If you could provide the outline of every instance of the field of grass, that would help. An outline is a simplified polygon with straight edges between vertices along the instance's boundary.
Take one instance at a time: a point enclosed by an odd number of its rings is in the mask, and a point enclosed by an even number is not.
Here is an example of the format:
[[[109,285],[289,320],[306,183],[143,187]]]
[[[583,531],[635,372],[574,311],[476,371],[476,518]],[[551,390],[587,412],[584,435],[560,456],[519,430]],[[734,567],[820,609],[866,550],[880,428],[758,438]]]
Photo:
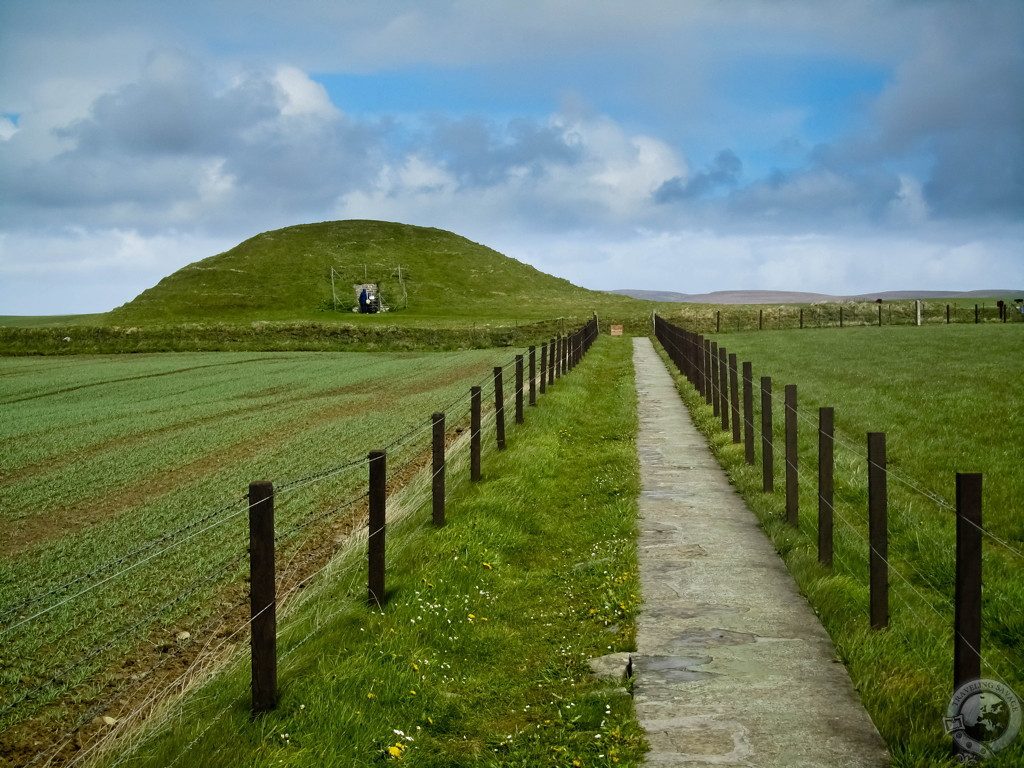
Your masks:
[[[429,414],[449,406],[449,428],[467,421],[469,385],[490,382],[492,366],[510,362],[513,349],[441,353],[231,353],[0,359],[0,435],[5,446],[0,463],[0,758],[15,762],[35,737],[50,738],[92,711],[93,702],[115,699],[122,687],[150,675],[155,664],[171,671],[189,662],[209,617],[228,613],[246,597],[241,582],[248,542],[244,496],[250,480],[271,479],[278,488],[277,526],[284,579],[301,580],[312,563],[329,556],[365,509],[347,502],[365,491],[367,450],[388,447],[393,477],[412,470],[429,444]]]
[[[734,482],[760,519],[829,632],[875,722],[893,753],[894,765],[908,768],[947,764],[950,743],[941,723],[952,689],[952,639],[955,524],[953,506],[956,471],[983,473],[984,552],[983,675],[1006,683],[1020,695],[1024,689],[1024,474],[1021,470],[1021,437],[1024,433],[1024,379],[1018,374],[1024,343],[1017,325],[835,329],[780,333],[729,333],[713,338],[754,365],[755,395],[760,376],[772,375],[775,397],[776,493],[761,493],[760,416],[755,416],[758,452],[755,466],[744,464],[742,445],[734,445],[701,397],[680,378],[680,391]],[[891,626],[883,632],[868,628],[866,432],[887,433]],[[835,562],[831,573],[817,564],[817,409],[833,405],[836,423]],[[798,531],[784,523],[783,387],[798,384],[800,489],[800,526]],[[1020,765],[1024,754],[1024,737],[986,765]]]
[[[249,715],[248,654],[236,654],[237,662],[106,758],[104,765],[303,766],[361,766],[392,762],[421,766],[636,766],[645,748],[624,681],[599,681],[590,674],[587,659],[634,647],[639,590],[635,544],[638,482],[635,401],[628,340],[601,340],[586,359],[526,413],[525,425],[508,425],[508,451],[484,453],[482,483],[450,486],[446,528],[432,527],[428,504],[388,529],[388,603],[381,609],[366,608],[365,551],[360,547],[342,555],[310,585],[279,626],[281,700],[275,710],[254,719]],[[493,444],[493,427],[484,426],[485,444]]]

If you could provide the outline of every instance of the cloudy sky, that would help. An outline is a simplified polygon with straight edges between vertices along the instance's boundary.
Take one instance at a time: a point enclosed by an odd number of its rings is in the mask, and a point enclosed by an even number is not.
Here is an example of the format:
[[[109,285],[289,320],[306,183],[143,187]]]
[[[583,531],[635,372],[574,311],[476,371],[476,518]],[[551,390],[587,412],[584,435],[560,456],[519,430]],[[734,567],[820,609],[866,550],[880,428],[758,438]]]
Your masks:
[[[738,288],[850,293],[889,289],[1024,288],[1024,2],[748,1],[483,1],[191,2],[2,0],[0,9],[0,315],[102,311],[118,305],[181,265],[224,250],[254,233],[291,224],[345,218],[377,218],[447,228],[586,287],[703,291]]]

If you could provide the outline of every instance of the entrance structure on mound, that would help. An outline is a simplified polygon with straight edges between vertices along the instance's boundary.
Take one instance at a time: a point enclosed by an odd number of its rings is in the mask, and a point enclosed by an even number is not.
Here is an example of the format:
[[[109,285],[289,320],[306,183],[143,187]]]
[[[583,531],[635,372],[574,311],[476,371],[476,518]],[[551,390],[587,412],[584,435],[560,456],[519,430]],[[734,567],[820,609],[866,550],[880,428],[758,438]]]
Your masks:
[[[379,290],[379,286],[375,283],[353,284],[357,305],[353,307],[353,311],[364,314],[370,313],[385,312],[390,309],[384,302]]]

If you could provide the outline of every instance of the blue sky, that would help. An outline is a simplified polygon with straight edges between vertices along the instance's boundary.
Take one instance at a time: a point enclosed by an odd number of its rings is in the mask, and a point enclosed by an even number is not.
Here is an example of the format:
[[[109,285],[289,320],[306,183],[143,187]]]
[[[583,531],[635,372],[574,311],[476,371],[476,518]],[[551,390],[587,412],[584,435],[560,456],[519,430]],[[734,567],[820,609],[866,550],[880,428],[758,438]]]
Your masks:
[[[753,1],[513,2],[292,2],[285,4],[6,0],[0,9],[0,315],[100,311],[119,305],[178,267],[270,228],[336,218],[378,218],[448,228],[586,287],[662,289],[693,292],[739,288],[858,293],[876,290],[1024,288],[1024,2]]]

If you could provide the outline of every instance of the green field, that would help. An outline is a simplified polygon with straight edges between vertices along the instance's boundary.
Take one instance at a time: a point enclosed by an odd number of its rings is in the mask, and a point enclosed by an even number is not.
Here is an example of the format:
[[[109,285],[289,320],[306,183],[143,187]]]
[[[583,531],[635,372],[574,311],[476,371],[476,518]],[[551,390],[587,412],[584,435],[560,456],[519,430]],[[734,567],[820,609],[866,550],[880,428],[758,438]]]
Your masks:
[[[170,671],[187,662],[198,648],[182,647],[179,632],[200,636],[210,617],[222,615],[246,597],[240,583],[248,544],[244,497],[249,481],[271,478],[278,487],[277,528],[284,581],[300,579],[315,563],[328,557],[365,508],[345,504],[365,491],[367,450],[388,447],[393,477],[400,480],[426,456],[429,414],[447,407],[452,431],[467,420],[469,385],[490,382],[493,365],[510,363],[514,350],[479,350],[455,353],[362,354],[358,353],[229,353],[0,359],[0,404],[5,414],[0,429],[5,448],[0,461],[0,639],[0,754],[12,760],[36,733],[55,734],[90,713],[92,702],[107,699],[159,661]]]
[[[758,456],[753,468],[744,464],[742,446],[734,446],[712,411],[687,383],[680,388],[735,483],[757,513],[832,636],[873,719],[889,745],[897,766],[936,766],[948,757],[948,740],[941,721],[951,692],[955,521],[953,506],[956,471],[984,473],[983,504],[984,544],[983,675],[1009,684],[1018,693],[1024,692],[1024,477],[1021,467],[1021,437],[1024,433],[1024,380],[1019,373],[1024,347],[1020,325],[957,326],[912,328],[888,327],[721,334],[713,339],[753,364],[756,395],[760,376],[772,376],[775,396],[776,493],[761,494],[760,417],[755,415]],[[885,432],[888,439],[891,627],[881,633],[868,629],[866,432]],[[831,574],[816,562],[817,470],[817,408],[834,406],[836,425],[835,566]],[[799,386],[800,532],[784,523],[783,387],[791,382]],[[991,765],[1019,765],[1024,753],[1024,741],[1020,739]]]
[[[526,424],[510,426],[508,451],[485,455],[482,483],[457,487],[449,496],[447,526],[439,530],[429,524],[429,506],[388,532],[389,602],[382,612],[365,606],[365,554],[362,548],[344,555],[309,589],[279,630],[281,699],[276,709],[254,720],[249,714],[248,663],[244,652],[229,670],[168,711],[126,751],[122,743],[104,765],[193,766],[362,766],[395,761],[418,766],[637,766],[645,746],[624,681],[599,681],[589,672],[588,658],[633,647],[639,595],[635,546],[638,481],[635,400],[628,341],[602,340],[583,362],[527,412]]]

